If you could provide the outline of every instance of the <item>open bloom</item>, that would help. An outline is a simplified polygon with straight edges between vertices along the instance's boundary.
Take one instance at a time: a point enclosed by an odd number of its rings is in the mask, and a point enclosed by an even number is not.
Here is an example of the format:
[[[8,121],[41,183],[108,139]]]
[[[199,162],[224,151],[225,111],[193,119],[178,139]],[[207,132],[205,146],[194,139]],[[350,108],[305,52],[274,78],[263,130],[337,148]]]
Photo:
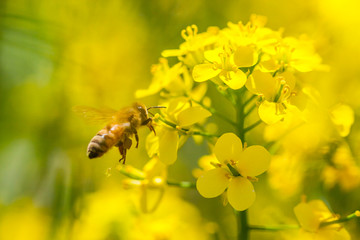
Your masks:
[[[204,172],[198,179],[196,185],[198,190],[201,195],[207,198],[217,197],[226,191],[227,197],[229,202],[233,208],[239,211],[245,210],[252,205],[256,197],[253,185],[250,180],[256,180],[255,176],[260,175],[268,169],[271,157],[268,151],[262,146],[256,145],[248,147],[243,150],[242,142],[234,133],[226,133],[221,136],[216,143],[214,150],[218,163],[214,163],[215,168]]]
[[[338,224],[333,224],[326,226],[321,227],[321,223],[331,221],[339,219],[335,214],[331,213],[328,208],[323,201],[319,200],[313,200],[309,202],[303,201],[297,205],[294,209],[295,214],[301,226],[300,234],[299,239],[306,240],[314,239],[323,240],[350,240],[350,236],[348,232]]]
[[[238,68],[243,67],[249,67],[254,65],[257,61],[257,54],[254,48],[250,46],[241,46],[236,49],[236,51],[233,51],[229,48],[225,47],[212,50],[206,51],[204,55],[208,63],[199,64],[194,67],[192,74],[195,82],[201,82],[217,77],[225,84],[232,89],[238,89],[244,86],[246,82],[247,78],[246,74]]]
[[[180,97],[172,100],[167,104],[167,108],[162,111],[162,121],[158,121],[161,125],[156,128],[157,135],[150,134],[147,138],[146,143],[147,151],[150,157],[154,156],[156,154],[158,155],[160,160],[167,165],[173,164],[177,158],[177,152],[182,140],[179,136],[179,130],[186,128],[189,132],[193,125],[206,119],[211,116],[210,112],[199,105],[197,106],[191,102],[185,97]]]
[[[262,96],[265,99],[261,103],[258,110],[259,116],[261,120],[268,124],[273,124],[283,119],[285,115],[288,111],[296,112],[296,107],[290,104],[289,100],[295,87],[295,78],[290,72],[286,72],[279,74],[275,77],[271,76],[271,74],[258,71],[254,71],[246,83],[246,87],[251,93]]]
[[[128,165],[119,164],[117,168],[127,174],[133,177],[124,180],[122,185],[126,188],[138,187],[140,191],[140,207],[143,212],[152,212],[156,210],[160,203],[163,196],[166,185],[167,175],[167,166],[163,163],[156,157],[147,162],[142,171],[138,170],[138,169]],[[153,205],[150,208],[149,205]]]

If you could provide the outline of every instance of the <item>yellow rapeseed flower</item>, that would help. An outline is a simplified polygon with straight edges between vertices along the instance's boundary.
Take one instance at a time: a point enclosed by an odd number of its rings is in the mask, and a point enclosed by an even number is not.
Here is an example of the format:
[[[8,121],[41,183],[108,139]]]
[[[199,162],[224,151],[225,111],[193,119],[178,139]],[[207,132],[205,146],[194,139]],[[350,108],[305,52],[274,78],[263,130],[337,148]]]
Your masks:
[[[226,191],[227,197],[229,202],[233,208],[239,211],[245,210],[251,206],[255,199],[255,193],[254,188],[250,180],[256,180],[255,176],[260,175],[268,169],[271,157],[269,153],[264,147],[257,145],[248,147],[243,150],[242,142],[234,133],[226,133],[221,136],[215,144],[214,151],[216,157],[219,162],[214,164],[216,168],[206,171],[198,178],[196,186],[201,195],[207,198],[217,197]]]
[[[337,104],[337,105],[333,107],[330,111],[330,118],[333,123],[335,126],[341,137],[346,137],[350,132],[351,127],[353,124],[355,119],[354,115],[355,115],[353,110],[350,106],[343,104]]]
[[[245,73],[238,67],[249,67],[255,64],[257,60],[255,51],[250,47],[239,47],[235,52],[229,48],[225,47],[219,48],[205,52],[205,59],[209,62],[207,63],[199,64],[194,67],[192,74],[194,81],[198,82],[202,82],[214,78],[218,76],[222,82],[232,89],[238,89],[244,86],[247,78]]]
[[[165,50],[161,53],[163,57],[171,57],[176,56],[182,62],[190,67],[194,66],[204,61],[204,51],[217,42],[218,38],[219,28],[217,27],[209,27],[206,32],[198,33],[198,29],[196,25],[192,25],[181,31],[181,35],[185,41],[185,42],[180,45],[179,49],[173,49]]]
[[[149,156],[152,157],[156,153],[159,157],[160,161],[168,165],[172,164],[176,161],[177,157],[177,151],[180,145],[179,130],[185,128],[189,131],[191,126],[206,119],[207,117],[212,116],[210,112],[202,107],[193,103],[186,97],[180,97],[172,100],[168,103],[162,105],[168,105],[166,109],[162,111],[162,121],[158,122],[162,125],[157,127],[156,128],[157,135],[155,136],[152,134],[148,136],[146,144]]]
[[[299,234],[299,239],[304,240],[318,239],[321,240],[350,240],[350,236],[346,229],[341,227],[339,224],[332,224],[327,226],[321,227],[321,223],[331,221],[339,219],[335,214],[331,213],[328,208],[323,201],[319,200],[313,200],[309,202],[303,201],[297,205],[294,209],[295,214],[300,224],[301,228]]]
[[[249,78],[246,84],[247,89],[252,93],[263,97],[264,98],[260,105],[258,109],[259,116],[261,120],[268,124],[273,124],[283,119],[287,111],[291,111],[296,112],[297,108],[293,105],[290,104],[289,100],[295,87],[296,80],[292,73],[286,72],[279,74],[274,77],[269,73],[256,70]]]

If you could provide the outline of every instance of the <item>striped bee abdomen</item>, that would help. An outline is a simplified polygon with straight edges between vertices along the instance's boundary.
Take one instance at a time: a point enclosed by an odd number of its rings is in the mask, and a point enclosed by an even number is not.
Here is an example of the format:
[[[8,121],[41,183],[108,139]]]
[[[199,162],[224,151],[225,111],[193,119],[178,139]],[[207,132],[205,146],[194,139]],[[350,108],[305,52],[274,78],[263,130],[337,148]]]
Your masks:
[[[125,125],[121,125],[115,124],[115,125],[108,127],[106,127],[99,131],[96,136],[93,137],[90,142],[87,149],[87,155],[90,159],[100,157],[105,153],[113,146],[118,143],[125,129]]]

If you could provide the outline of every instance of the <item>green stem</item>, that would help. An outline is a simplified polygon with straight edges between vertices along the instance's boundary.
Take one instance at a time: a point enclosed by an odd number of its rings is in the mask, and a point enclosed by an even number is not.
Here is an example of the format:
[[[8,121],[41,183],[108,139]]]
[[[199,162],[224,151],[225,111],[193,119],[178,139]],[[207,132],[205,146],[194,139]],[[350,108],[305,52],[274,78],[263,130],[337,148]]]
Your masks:
[[[237,240],[248,240],[249,238],[249,227],[247,223],[247,212],[246,210],[244,211],[237,211],[235,212],[237,220],[237,230],[238,228],[237,236]]]
[[[297,225],[288,225],[272,226],[264,226],[256,225],[253,225],[249,226],[250,231],[251,230],[266,231],[277,231],[286,230],[299,229],[299,226]]]
[[[257,103],[253,104],[250,108],[244,115],[244,117],[247,117],[256,107],[257,105],[255,104]]]
[[[175,186],[183,188],[195,188],[196,186],[196,184],[192,182],[185,181],[177,182],[167,180],[167,184],[170,186]]]
[[[238,95],[237,97],[237,101],[236,105],[237,109],[237,133],[239,137],[242,141],[243,142],[245,142],[244,122],[245,121],[244,110],[244,106],[242,100],[242,96]]]
[[[182,133],[182,134],[189,135],[200,135],[206,137],[219,137],[219,135],[215,134],[208,133],[206,132],[196,131],[192,131],[188,129],[184,128],[182,128],[176,125],[176,124],[169,121],[168,121],[161,116],[160,115],[158,119],[170,127]]]
[[[234,126],[236,126],[236,123],[224,115],[220,113],[214,108],[205,106],[202,102],[192,99],[190,99],[194,102],[198,104],[204,108],[205,109],[212,113],[214,115],[220,118],[225,121]]]
[[[256,95],[252,95],[251,97],[244,102],[244,107],[248,105],[251,101],[257,97]]]
[[[174,182],[176,181],[167,180],[166,183],[170,186],[174,186],[182,188],[195,188],[196,186],[196,184],[192,182],[186,181]],[[145,178],[131,173],[127,171],[124,169],[119,169],[120,173],[132,179],[139,180],[144,180]]]
[[[333,221],[327,222],[322,222],[320,225],[320,227],[324,227],[329,225],[345,222],[351,220],[351,219],[360,217],[360,211],[355,211],[355,212],[343,218],[338,219]]]
[[[251,130],[257,126],[262,123],[262,120],[258,120],[258,121],[244,129],[244,131],[245,133]]]
[[[237,110],[237,132],[238,136],[242,141],[244,143],[246,142],[245,137],[245,131],[244,127],[245,119],[244,109],[245,105],[244,105],[242,97],[243,97],[243,92],[239,91],[237,95],[236,101],[236,105],[235,106]],[[249,229],[247,217],[247,210],[243,211],[236,211],[237,225],[238,232],[237,235],[237,239],[240,240],[248,240],[249,238]]]

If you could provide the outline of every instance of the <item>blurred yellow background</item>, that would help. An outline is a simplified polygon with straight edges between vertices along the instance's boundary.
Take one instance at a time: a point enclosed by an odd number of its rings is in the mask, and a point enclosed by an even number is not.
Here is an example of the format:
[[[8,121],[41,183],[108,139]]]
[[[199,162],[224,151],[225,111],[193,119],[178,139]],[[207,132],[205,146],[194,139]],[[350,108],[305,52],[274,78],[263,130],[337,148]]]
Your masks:
[[[201,198],[195,190],[185,190],[171,189],[160,208],[153,217],[139,213],[136,193],[122,189],[122,175],[114,171],[109,178],[105,173],[108,168],[115,166],[119,157],[118,151],[114,149],[100,159],[89,160],[86,156],[87,144],[102,126],[87,125],[70,110],[74,105],[84,105],[119,109],[135,101],[134,93],[138,89],[146,88],[151,80],[150,66],[157,62],[162,50],[176,48],[182,41],[180,33],[187,25],[196,24],[202,32],[209,26],[225,27],[228,21],[236,22],[240,21],[247,22],[252,13],[266,16],[268,20],[267,27],[274,29],[284,28],[284,35],[297,37],[304,33],[313,39],[317,51],[331,70],[327,72],[309,73],[306,79],[318,88],[326,105],[330,107],[339,102],[349,104],[355,111],[356,119],[360,113],[360,70],[357,58],[360,54],[360,33],[357,29],[360,24],[358,1],[343,0],[291,1],[248,0],[244,1],[167,0],[141,1],[109,0],[105,1],[85,1],[6,0],[0,2],[0,105],[1,109],[0,172],[0,239],[185,239],[217,239],[212,235],[216,231],[222,239],[231,238],[236,230],[230,207],[223,209],[219,201]],[[292,210],[293,205],[281,206],[288,203],[265,185],[257,191],[259,200],[250,213],[250,222],[261,223],[295,222]],[[173,179],[195,181],[190,174],[199,157],[207,153],[207,148],[187,145],[180,152],[179,161],[170,168],[169,176]],[[360,191],[356,190],[337,197],[335,190],[330,200],[337,213],[348,214],[360,207]],[[141,169],[148,159],[144,145],[148,129],[140,129],[140,149],[130,149],[127,162]],[[356,159],[359,163],[360,124],[356,121],[348,138]],[[281,234],[254,232],[251,239],[280,239]],[[349,232],[359,234],[359,220],[347,224]],[[157,104],[155,96],[140,100],[148,105]],[[292,198],[289,203],[296,204],[299,198]],[[155,236],[153,232],[163,232]]]

